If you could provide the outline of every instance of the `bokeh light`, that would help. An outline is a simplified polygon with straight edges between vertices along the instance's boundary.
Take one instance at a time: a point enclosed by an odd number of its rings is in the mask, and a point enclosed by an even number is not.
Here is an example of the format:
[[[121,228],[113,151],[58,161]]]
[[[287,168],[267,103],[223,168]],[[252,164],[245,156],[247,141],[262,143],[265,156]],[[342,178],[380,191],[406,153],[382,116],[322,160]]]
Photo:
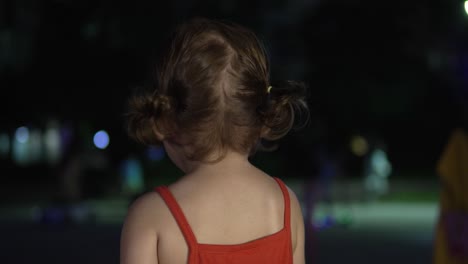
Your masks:
[[[29,139],[29,131],[27,127],[22,126],[17,129],[15,133],[15,139],[20,143],[26,143]]]
[[[464,5],[466,14],[468,15],[468,0],[466,1],[465,1]]]
[[[124,160],[121,167],[122,185],[122,190],[125,194],[132,195],[139,193],[144,190],[144,174],[143,167],[140,161],[135,157],[129,157],[128,159]]]
[[[369,148],[368,144],[366,140],[366,139],[361,136],[354,136],[351,140],[350,144],[351,150],[356,156],[363,156],[368,153]]]
[[[46,162],[50,164],[55,164],[60,160],[61,156],[61,139],[59,131],[58,124],[56,121],[50,121],[47,126],[46,130],[43,136],[44,148]]]
[[[109,137],[108,133],[104,130],[97,131],[93,138],[94,145],[98,148],[101,149],[106,149],[109,144]]]
[[[152,146],[147,149],[147,156],[149,160],[154,161],[159,161],[163,159],[165,155],[165,151],[163,147],[156,146]]]
[[[387,157],[387,154],[381,149],[377,149],[372,153],[371,162],[372,166],[376,169],[373,169],[378,173],[383,175],[387,175],[384,177],[387,177],[391,172],[392,168],[390,163]]]
[[[27,165],[30,161],[30,150],[29,137],[30,137],[28,128],[23,126],[24,127],[19,127],[15,132],[15,140],[13,141],[12,148],[12,157],[16,164],[23,165]]]

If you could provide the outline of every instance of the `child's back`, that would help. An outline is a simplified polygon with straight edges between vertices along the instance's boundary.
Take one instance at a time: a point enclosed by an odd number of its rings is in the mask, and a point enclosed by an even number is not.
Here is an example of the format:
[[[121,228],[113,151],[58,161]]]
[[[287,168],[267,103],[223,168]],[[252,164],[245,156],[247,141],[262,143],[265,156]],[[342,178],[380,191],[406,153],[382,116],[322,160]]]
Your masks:
[[[121,263],[292,263],[294,254],[294,263],[304,263],[304,245],[303,222],[299,204],[294,194],[288,190],[280,180],[270,177],[249,163],[248,156],[252,153],[259,138],[273,139],[285,134],[292,124],[292,102],[286,102],[281,110],[271,104],[284,99],[279,98],[269,98],[271,88],[263,84],[264,91],[256,95],[251,91],[242,91],[235,95],[236,100],[247,101],[253,98],[250,103],[255,109],[221,109],[222,118],[217,110],[200,117],[197,112],[207,112],[214,107],[203,107],[203,111],[193,109],[184,115],[192,114],[185,122],[200,118],[195,127],[185,128],[182,134],[179,129],[187,124],[172,124],[166,119],[158,125],[152,127],[151,131],[164,145],[173,162],[187,174],[169,187],[158,187],[155,191],[139,198],[131,207],[122,233]],[[225,75],[214,78],[223,89],[236,83],[237,67],[232,61],[228,66],[220,64],[216,66],[232,71],[228,80]],[[177,116],[177,111],[187,111],[199,95],[192,96],[192,100],[183,99],[170,112],[174,121],[183,120],[186,116]],[[199,101],[219,106],[219,104],[234,106],[230,98],[234,95],[218,95],[212,98],[207,94]],[[230,27],[224,28],[223,24],[215,24],[215,29],[225,34],[211,36],[219,42],[221,37],[228,37],[237,32]],[[135,132],[135,136],[141,141],[149,143],[140,132]],[[190,41],[199,31],[188,34],[184,41]],[[164,98],[164,104],[174,104],[173,99]],[[201,45],[196,50],[206,52],[198,40],[194,45]],[[279,89],[279,95],[291,96],[286,91]],[[204,125],[212,127],[203,134]],[[235,56],[235,44],[231,53],[227,56]],[[251,33],[241,28],[241,35]],[[273,113],[266,113],[268,108],[274,107]],[[170,95],[170,91],[162,91],[158,93]],[[246,58],[239,56],[238,60],[245,62]],[[184,110],[177,110],[182,103]],[[193,63],[192,59],[184,63]],[[214,65],[202,65],[208,68]],[[157,123],[157,118],[153,118],[153,122]]]

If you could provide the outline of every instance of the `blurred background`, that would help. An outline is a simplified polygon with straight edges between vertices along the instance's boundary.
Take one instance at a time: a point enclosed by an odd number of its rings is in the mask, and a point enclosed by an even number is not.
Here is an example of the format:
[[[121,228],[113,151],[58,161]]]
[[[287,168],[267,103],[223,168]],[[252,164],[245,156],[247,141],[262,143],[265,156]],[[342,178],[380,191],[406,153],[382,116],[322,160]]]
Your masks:
[[[468,152],[450,151],[448,146],[467,146],[466,131],[468,127],[468,2],[461,0],[390,1],[300,0],[200,1],[180,0],[165,1],[55,0],[0,0],[0,260],[4,263],[118,263],[120,230],[128,206],[134,198],[155,186],[172,182],[183,174],[170,162],[161,146],[143,147],[131,141],[125,131],[125,103],[134,90],[151,84],[153,65],[174,26],[195,16],[231,20],[253,29],[265,43],[271,59],[272,80],[295,79],[305,81],[309,88],[310,122],[304,129],[295,131],[279,142],[278,151],[258,154],[251,161],[269,173],[283,179],[297,194],[302,203],[306,222],[308,263],[431,263],[433,258],[441,193],[440,177],[456,183],[456,175],[467,175]],[[442,167],[459,168],[456,173],[444,173]]]

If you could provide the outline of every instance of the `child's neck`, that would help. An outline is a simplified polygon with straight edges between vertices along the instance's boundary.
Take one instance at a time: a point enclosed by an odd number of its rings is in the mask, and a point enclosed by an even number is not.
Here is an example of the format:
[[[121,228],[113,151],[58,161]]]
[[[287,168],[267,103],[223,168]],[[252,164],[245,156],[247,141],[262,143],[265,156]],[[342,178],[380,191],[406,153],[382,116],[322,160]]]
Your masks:
[[[233,174],[237,174],[236,172],[242,171],[250,168],[251,170],[252,166],[248,159],[248,155],[235,152],[229,151],[221,160],[215,163],[201,162],[194,163],[191,171],[186,174],[191,176],[198,177],[201,175],[209,177],[211,175],[219,175],[221,174],[226,175]]]

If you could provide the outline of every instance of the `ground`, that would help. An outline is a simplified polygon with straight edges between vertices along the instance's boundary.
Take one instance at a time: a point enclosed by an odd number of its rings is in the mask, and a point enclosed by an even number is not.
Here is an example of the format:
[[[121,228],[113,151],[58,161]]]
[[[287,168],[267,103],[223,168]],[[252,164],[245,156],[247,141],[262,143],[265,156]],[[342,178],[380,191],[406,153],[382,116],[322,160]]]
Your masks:
[[[437,202],[432,199],[427,199],[430,195],[423,199],[416,199],[411,195],[404,195],[400,192],[381,200],[375,201],[349,200],[337,199],[331,206],[321,203],[316,207],[315,216],[318,223],[329,215],[332,216],[334,224],[310,234],[307,241],[313,244],[308,253],[310,263],[340,264],[345,263],[377,263],[381,264],[392,263],[406,264],[431,263],[432,253],[433,233],[438,211]],[[119,255],[119,240],[122,221],[129,201],[115,198],[114,199],[90,200],[87,204],[89,209],[96,212],[93,222],[84,222],[80,224],[41,224],[36,220],[41,219],[41,207],[24,204],[13,207],[2,207],[0,222],[0,255],[1,263],[89,263],[118,263]],[[289,183],[297,192],[299,197],[304,197],[299,183]]]

